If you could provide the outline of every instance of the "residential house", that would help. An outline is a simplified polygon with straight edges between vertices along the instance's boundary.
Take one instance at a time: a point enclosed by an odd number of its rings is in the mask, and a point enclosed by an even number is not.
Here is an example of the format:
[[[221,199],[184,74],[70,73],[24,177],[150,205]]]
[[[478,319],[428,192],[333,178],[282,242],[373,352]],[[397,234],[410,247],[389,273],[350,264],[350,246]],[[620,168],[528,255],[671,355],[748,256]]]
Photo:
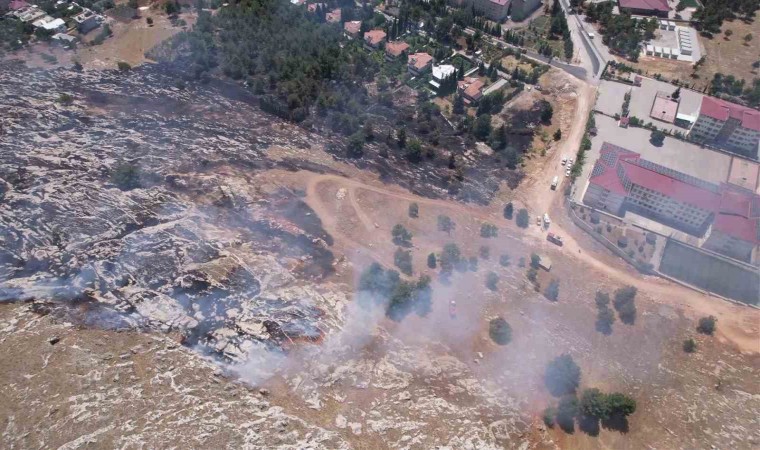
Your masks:
[[[663,17],[667,18],[671,9],[668,4],[668,0],[618,0],[619,8],[621,12],[627,12],[633,15],[652,16]]]
[[[344,32],[346,36],[353,39],[358,37],[360,33],[361,29],[361,21],[350,21],[344,23]]]
[[[41,28],[49,32],[54,34],[61,33],[65,33],[67,30],[66,25],[64,20],[59,18],[54,18],[47,15],[33,22],[32,25],[36,28]]]
[[[78,31],[83,34],[85,34],[94,29],[100,26],[101,22],[103,21],[103,17],[99,15],[88,9],[84,9],[81,13],[73,17],[73,19],[77,26]]]
[[[444,64],[445,65],[432,66],[432,78],[429,83],[437,90],[440,88],[442,82],[449,77],[455,76],[456,72],[456,68],[452,65]]]
[[[395,41],[386,43],[385,48],[385,53],[386,59],[390,61],[402,57],[409,48],[409,46],[406,42],[400,41]]]
[[[431,68],[433,61],[433,57],[427,53],[423,52],[420,52],[409,55],[408,60],[408,72],[414,75],[418,76],[427,71]]]
[[[327,23],[340,23],[341,21],[342,16],[342,12],[340,8],[336,8],[326,14],[325,19]]]
[[[478,78],[470,77],[466,77],[462,80],[458,81],[458,91],[463,97],[465,104],[477,103],[482,96],[483,86],[484,88],[484,82]]]
[[[698,140],[740,149],[744,153],[748,153],[753,157],[757,157],[760,138],[760,111],[712,97],[704,96],[702,101],[697,119],[689,131],[689,137]]]
[[[375,50],[380,48],[386,37],[386,33],[380,29],[374,29],[364,33],[364,41],[365,47],[369,50]]]

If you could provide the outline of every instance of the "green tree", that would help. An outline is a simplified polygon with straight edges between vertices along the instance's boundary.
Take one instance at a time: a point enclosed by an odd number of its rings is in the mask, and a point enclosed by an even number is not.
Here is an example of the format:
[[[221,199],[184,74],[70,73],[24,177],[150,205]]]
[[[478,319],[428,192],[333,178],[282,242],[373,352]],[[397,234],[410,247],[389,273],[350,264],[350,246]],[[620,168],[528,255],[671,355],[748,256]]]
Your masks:
[[[610,415],[610,408],[607,397],[606,395],[596,388],[592,388],[590,389],[585,389],[582,394],[580,400],[580,412],[585,416],[607,421]]]
[[[350,136],[348,142],[346,146],[346,153],[348,157],[353,158],[360,158],[363,154],[363,149],[365,141],[365,137],[361,131],[357,131]]]
[[[618,416],[624,417],[633,414],[636,410],[637,405],[635,400],[621,393],[613,393],[607,395],[607,402],[611,417]]]
[[[486,238],[497,237],[498,235],[498,229],[495,225],[487,223],[483,223],[481,226],[480,235],[481,237]]]
[[[516,219],[516,223],[519,227],[523,228],[527,228],[529,225],[529,219],[530,221],[529,215],[527,209],[523,208],[521,208],[518,212]]]
[[[408,160],[414,163],[419,162],[422,158],[422,147],[420,141],[416,139],[412,139],[406,147],[406,156]]]
[[[743,37],[744,43],[744,45],[747,45],[752,41],[753,37],[753,36],[750,32]]]
[[[484,114],[476,118],[473,130],[473,134],[477,139],[482,141],[486,140],[489,136],[491,132],[491,116],[488,114]]]
[[[626,286],[615,291],[614,296],[613,305],[623,323],[630,325],[634,324],[636,316],[636,309],[634,301],[638,290],[632,286]]]
[[[565,431],[569,433],[574,431],[575,417],[577,416],[579,408],[577,399],[574,394],[563,396],[560,400],[557,410],[556,423]]]
[[[154,22],[155,21],[151,18],[153,17],[146,17],[146,23],[150,26],[152,26]]]
[[[510,326],[504,318],[500,317],[496,317],[489,322],[489,334],[492,340],[496,343],[500,345],[507,345],[511,340],[512,335],[512,331]]]
[[[574,394],[580,383],[581,373],[580,368],[569,354],[563,354],[550,362],[547,367],[544,379],[547,388],[551,394],[558,397],[569,394]]]
[[[417,203],[411,203],[408,208],[408,213],[409,217],[414,218],[418,218],[419,214],[419,207]]]
[[[716,328],[717,318],[711,315],[711,316],[704,317],[700,318],[697,327],[697,331],[703,334],[710,335],[714,333]]]
[[[544,409],[543,416],[543,420],[545,425],[550,428],[554,428],[553,427],[555,423],[555,418],[557,414],[557,409],[554,407],[548,407]]]
[[[559,280],[555,278],[551,280],[546,288],[544,293],[545,297],[553,301],[558,301],[559,285]]]
[[[697,349],[697,345],[696,341],[692,338],[688,338],[690,339],[686,339],[683,343],[683,348],[684,352],[688,353],[692,353],[696,351]]]
[[[412,261],[411,252],[398,247],[394,254],[394,263],[399,269],[403,273],[407,275],[411,275],[413,270],[412,265]]]
[[[679,87],[671,94],[671,98],[675,100],[679,99],[680,98],[681,88]]]
[[[411,245],[412,233],[407,230],[404,226],[400,224],[396,224],[391,231],[393,242],[397,245],[403,246],[407,247]]]
[[[553,109],[552,104],[545,100],[540,100],[540,119],[542,123],[546,124],[550,124],[553,116]]]
[[[665,137],[665,135],[661,130],[657,129],[656,129],[651,132],[650,137],[650,143],[658,147],[663,145]]]
[[[530,267],[527,272],[527,276],[528,280],[534,283],[537,281],[537,277],[538,273],[536,269],[534,267]]]
[[[463,97],[459,94],[456,94],[453,101],[452,112],[457,115],[460,115],[464,113],[465,109],[464,101]]]
[[[119,71],[124,72],[131,70],[131,65],[126,62],[120,61],[118,62],[117,63],[117,67]]]
[[[430,253],[427,258],[427,266],[431,269],[435,269],[437,265],[436,257],[435,253]]]
[[[442,272],[449,273],[453,270],[454,266],[458,264],[461,258],[461,253],[457,245],[453,243],[445,244],[439,260]]]
[[[553,138],[556,142],[557,141],[561,140],[562,136],[562,134],[561,129],[558,128],[555,132],[553,136]]]
[[[509,219],[507,220],[512,220],[514,208],[512,202],[510,202],[505,205],[503,213],[504,218]]]
[[[510,256],[507,254],[502,254],[499,259],[499,261],[500,265],[506,267],[510,265]]]
[[[610,298],[606,292],[597,291],[595,301],[598,311],[596,323],[596,330],[602,334],[609,335],[612,333],[612,325],[615,320],[615,316],[613,310],[609,308]]]
[[[539,255],[533,252],[530,256],[530,266],[533,268],[538,269],[540,266],[540,261],[541,259]]]

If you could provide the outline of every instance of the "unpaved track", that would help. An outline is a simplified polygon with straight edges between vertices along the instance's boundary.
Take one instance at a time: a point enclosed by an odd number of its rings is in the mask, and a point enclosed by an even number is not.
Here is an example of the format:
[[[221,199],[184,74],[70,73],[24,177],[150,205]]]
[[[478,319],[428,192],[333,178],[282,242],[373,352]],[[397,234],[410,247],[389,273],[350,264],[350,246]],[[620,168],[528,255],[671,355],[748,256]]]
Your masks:
[[[712,314],[719,318],[718,337],[732,344],[742,353],[760,353],[760,312],[751,308],[733,304],[708,296],[668,281],[624,270],[603,262],[585,249],[559,226],[552,225],[553,229],[566,237],[562,252],[579,262],[578,274],[586,273],[590,270],[613,279],[618,283],[632,285],[658,302],[681,309],[694,318]],[[545,245],[543,231],[535,227],[522,230],[516,227],[512,221],[505,220],[492,208],[461,204],[450,201],[424,198],[398,190],[370,185],[360,181],[339,176],[301,172],[308,180],[305,200],[322,220],[327,231],[337,240],[370,256],[387,267],[393,267],[393,260],[340,231],[332,210],[324,204],[319,194],[321,185],[326,184],[336,185],[347,190],[351,205],[364,225],[372,224],[371,214],[383,214],[383,211],[367,211],[355,200],[359,190],[366,190],[395,199],[448,209],[475,219],[497,224],[507,237],[529,242],[533,246]],[[372,225],[368,230],[376,229]]]

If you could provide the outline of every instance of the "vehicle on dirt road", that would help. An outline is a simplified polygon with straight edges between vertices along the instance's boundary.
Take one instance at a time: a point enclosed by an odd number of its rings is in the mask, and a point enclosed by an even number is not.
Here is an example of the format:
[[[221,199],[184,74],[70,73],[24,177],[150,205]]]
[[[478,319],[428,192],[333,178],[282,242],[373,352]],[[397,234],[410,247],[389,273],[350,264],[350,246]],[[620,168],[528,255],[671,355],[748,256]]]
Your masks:
[[[562,237],[551,232],[547,234],[547,240],[552,243],[559,246],[563,246],[563,244]]]

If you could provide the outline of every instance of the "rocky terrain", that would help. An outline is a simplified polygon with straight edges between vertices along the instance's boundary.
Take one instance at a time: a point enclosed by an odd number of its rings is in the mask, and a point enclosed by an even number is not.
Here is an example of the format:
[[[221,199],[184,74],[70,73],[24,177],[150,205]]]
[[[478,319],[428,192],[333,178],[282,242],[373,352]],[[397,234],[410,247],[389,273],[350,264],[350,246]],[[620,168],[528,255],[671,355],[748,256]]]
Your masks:
[[[500,214],[450,201],[444,184],[409,185],[419,171],[374,157],[347,163],[323,143],[341,144],[264,115],[241,89],[217,81],[176,87],[180,75],[158,64],[123,73],[112,71],[32,70],[17,62],[0,64],[0,136],[0,361],[0,440],[3,448],[161,448],[182,445],[191,448],[469,448],[753,448],[760,442],[758,373],[760,360],[713,338],[699,338],[700,353],[686,356],[680,343],[693,333],[693,317],[663,298],[641,292],[636,326],[617,324],[611,337],[595,332],[594,292],[618,288],[621,282],[584,268],[576,259],[538,238],[500,226],[499,239],[485,240],[476,234],[483,220],[501,221]],[[458,242],[467,256],[477,254],[479,245],[491,245],[492,257],[481,259],[479,269],[458,273],[450,284],[434,282],[434,305],[429,317],[389,321],[380,310],[359,308],[353,289],[359,270],[371,260],[393,265],[389,228],[401,221],[414,232],[415,268],[420,273],[426,255],[450,241]],[[553,400],[543,386],[542,374],[547,362],[561,353],[571,353],[583,370],[582,385],[633,394],[639,404],[628,431],[606,430],[568,435],[541,425],[540,413]],[[555,260],[551,275],[561,280],[559,302],[550,302],[527,281],[517,259],[542,250]],[[513,327],[513,343],[497,347],[488,336],[488,319],[503,315]],[[469,185],[487,200],[500,184],[484,175]],[[118,185],[119,169],[129,164],[139,169],[131,186]],[[450,234],[435,229],[438,214],[449,214],[458,225]],[[483,280],[488,270],[499,271],[500,292],[486,289]],[[360,168],[366,167],[410,190],[375,180]],[[408,201],[420,202],[420,218],[413,221],[407,217]],[[455,322],[446,307],[453,298],[461,305]],[[510,267],[498,265],[501,253],[512,255]],[[549,274],[540,273],[539,282],[547,285]],[[426,180],[443,179],[431,172]]]

